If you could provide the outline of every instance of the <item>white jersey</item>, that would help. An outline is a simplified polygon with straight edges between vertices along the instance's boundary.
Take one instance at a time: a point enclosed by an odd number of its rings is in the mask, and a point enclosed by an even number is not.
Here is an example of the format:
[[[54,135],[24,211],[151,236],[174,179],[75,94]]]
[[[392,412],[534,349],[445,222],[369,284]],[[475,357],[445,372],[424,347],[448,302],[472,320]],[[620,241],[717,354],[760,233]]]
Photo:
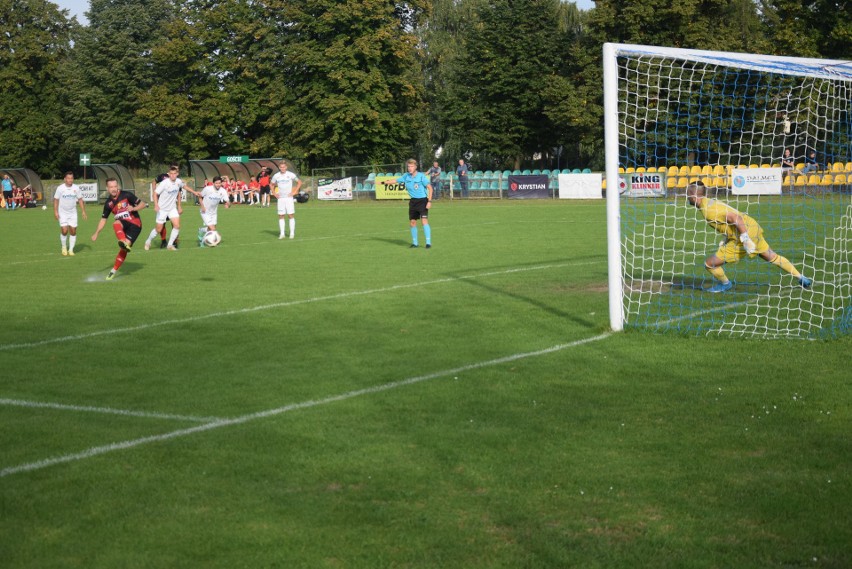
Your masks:
[[[155,190],[158,197],[158,203],[160,211],[169,211],[175,209],[180,198],[180,193],[185,184],[180,178],[176,178],[174,182],[167,177],[158,184]]]
[[[55,200],[59,200],[58,207],[60,213],[69,213],[76,212],[76,208],[78,201],[82,199],[82,190],[75,184],[68,186],[63,183],[58,186],[55,192],[54,197]]]
[[[282,174],[279,170],[272,178],[271,183],[277,187],[280,196],[288,196],[292,194],[293,182],[299,179],[297,175],[289,170]]]
[[[223,202],[227,203],[229,199],[227,191],[223,188],[217,190],[214,185],[209,185],[202,188],[201,195],[206,214],[216,214],[219,204]]]

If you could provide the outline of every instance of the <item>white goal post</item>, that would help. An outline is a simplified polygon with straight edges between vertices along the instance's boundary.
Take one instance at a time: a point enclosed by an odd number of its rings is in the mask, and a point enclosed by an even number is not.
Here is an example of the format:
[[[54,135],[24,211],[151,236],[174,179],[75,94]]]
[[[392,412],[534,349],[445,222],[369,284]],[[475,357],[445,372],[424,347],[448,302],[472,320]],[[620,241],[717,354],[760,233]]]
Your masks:
[[[614,331],[630,328],[683,333],[759,337],[825,338],[852,333],[852,62],[608,43],[603,48],[606,180],[610,325]],[[752,238],[758,252],[749,255],[741,242]],[[792,166],[783,159],[786,149],[790,152]]]

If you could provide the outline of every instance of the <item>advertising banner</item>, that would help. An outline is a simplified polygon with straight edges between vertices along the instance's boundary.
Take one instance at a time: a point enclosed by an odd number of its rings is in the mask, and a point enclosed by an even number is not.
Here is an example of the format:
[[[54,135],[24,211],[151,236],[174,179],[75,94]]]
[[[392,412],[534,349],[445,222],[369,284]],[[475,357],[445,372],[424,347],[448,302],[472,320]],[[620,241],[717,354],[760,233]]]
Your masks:
[[[508,178],[508,184],[509,188],[508,195],[508,199],[546,199],[551,197],[548,187],[548,177],[545,175],[510,175]]]
[[[318,187],[317,196],[319,200],[353,200],[352,185],[352,177],[347,178],[337,179],[320,178],[318,181]]]
[[[98,202],[98,183],[78,183],[77,185],[81,190],[84,202]]]
[[[634,197],[638,198],[651,197],[666,197],[666,174],[662,172],[657,173],[639,173],[619,174],[619,192],[622,197]]]
[[[585,174],[560,174],[558,178],[559,199],[602,199],[602,173],[587,173]]]
[[[405,185],[397,182],[395,177],[389,176],[377,176],[374,184],[376,199],[409,199],[409,195],[405,189]]]
[[[735,195],[778,195],[782,194],[783,174],[782,168],[737,168],[732,170],[731,177],[731,192]]]

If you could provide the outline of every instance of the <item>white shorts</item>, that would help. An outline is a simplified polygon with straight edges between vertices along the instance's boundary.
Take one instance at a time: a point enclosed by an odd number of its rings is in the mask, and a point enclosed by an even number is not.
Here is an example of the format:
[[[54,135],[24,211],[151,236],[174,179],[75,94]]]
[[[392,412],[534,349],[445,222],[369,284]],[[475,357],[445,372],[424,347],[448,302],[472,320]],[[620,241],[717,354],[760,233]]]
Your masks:
[[[162,209],[157,212],[156,219],[156,224],[162,224],[166,223],[167,219],[175,220],[181,216],[176,208],[169,210],[164,210]]]
[[[78,215],[76,209],[71,212],[66,212],[60,209],[59,212],[59,223],[60,227],[68,226],[76,228],[78,225]]]
[[[292,214],[291,215],[295,213],[295,198],[291,195],[284,197],[279,197],[277,203],[278,215]]]
[[[218,212],[205,212],[200,214],[203,222],[205,226],[216,226],[217,222]]]

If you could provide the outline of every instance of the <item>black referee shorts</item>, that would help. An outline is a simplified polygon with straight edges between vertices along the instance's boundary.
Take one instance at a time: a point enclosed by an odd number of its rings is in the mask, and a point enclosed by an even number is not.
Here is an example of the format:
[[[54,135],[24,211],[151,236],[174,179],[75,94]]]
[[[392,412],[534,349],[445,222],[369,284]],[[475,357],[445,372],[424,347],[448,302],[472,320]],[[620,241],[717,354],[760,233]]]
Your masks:
[[[428,219],[428,210],[427,208],[428,198],[411,198],[409,204],[409,220]]]

